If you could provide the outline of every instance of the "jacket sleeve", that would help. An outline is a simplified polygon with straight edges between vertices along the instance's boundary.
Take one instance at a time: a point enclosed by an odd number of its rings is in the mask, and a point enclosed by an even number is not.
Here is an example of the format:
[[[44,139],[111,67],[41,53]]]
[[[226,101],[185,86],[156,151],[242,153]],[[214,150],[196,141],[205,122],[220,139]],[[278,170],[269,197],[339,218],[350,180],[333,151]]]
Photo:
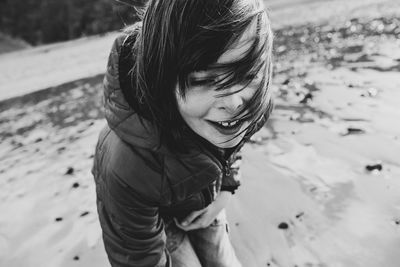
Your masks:
[[[141,197],[115,173],[111,173],[108,177],[104,185],[97,185],[102,192],[98,196],[97,202],[100,221],[103,232],[103,239],[105,247],[111,266],[116,267],[167,267],[171,266],[168,252],[166,248],[166,238],[163,220],[159,217],[158,207]]]
[[[97,205],[100,223],[102,229],[104,246],[112,267],[171,267],[169,254],[166,248],[166,237],[164,223],[159,214],[159,199],[160,193],[158,183],[149,178],[150,168],[142,168],[145,164],[140,156],[138,151],[134,152],[127,144],[117,137],[116,133],[109,129],[101,133],[96,151],[93,173],[96,183]],[[110,92],[119,93],[118,68],[119,52],[126,35],[122,34],[115,39],[110,55],[105,80],[105,96],[109,97]],[[131,110],[125,109],[126,103],[116,101],[123,98],[113,99],[112,105],[107,108],[114,108],[111,113],[106,109],[106,117],[114,116],[119,111],[118,116],[126,116]],[[114,129],[118,125],[112,125]]]
[[[166,237],[164,223],[159,214],[159,191],[157,186],[146,179],[149,175],[146,170],[140,171],[135,170],[142,162],[134,162],[130,152],[130,148],[117,138],[109,127],[105,127],[100,134],[96,150],[92,172],[95,180],[97,209],[102,232],[104,245],[112,267],[171,267],[169,254],[166,247]],[[132,179],[135,174],[137,179]]]

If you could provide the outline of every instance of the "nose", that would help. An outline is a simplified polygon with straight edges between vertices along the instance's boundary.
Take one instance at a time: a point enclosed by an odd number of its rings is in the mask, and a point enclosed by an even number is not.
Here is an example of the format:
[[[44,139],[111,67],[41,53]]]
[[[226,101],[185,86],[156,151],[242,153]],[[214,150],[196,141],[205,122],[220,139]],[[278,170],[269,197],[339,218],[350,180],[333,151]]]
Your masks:
[[[233,94],[222,96],[220,100],[218,105],[218,109],[223,110],[224,110],[230,114],[236,114],[243,106],[245,102],[244,96],[242,92],[243,91],[240,91]]]

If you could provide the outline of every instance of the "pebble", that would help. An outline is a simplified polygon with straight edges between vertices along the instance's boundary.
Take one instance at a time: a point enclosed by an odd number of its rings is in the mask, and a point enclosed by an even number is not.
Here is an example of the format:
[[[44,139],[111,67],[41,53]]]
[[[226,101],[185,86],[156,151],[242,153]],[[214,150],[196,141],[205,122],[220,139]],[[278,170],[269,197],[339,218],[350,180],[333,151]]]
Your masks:
[[[65,175],[72,175],[74,172],[74,168],[72,167],[68,167],[67,171],[66,171]]]
[[[312,100],[313,96],[310,92],[309,93],[308,92],[300,102],[301,104],[305,104],[308,103],[309,100]]]
[[[367,93],[369,97],[373,97],[377,96],[378,92],[379,91],[375,88],[369,88],[367,91]]]
[[[358,134],[362,134],[365,133],[365,130],[359,128],[349,127],[348,129],[347,127],[347,131],[344,135]]]
[[[289,228],[289,225],[285,222],[283,222],[279,224],[278,227],[280,229],[281,229],[285,230]]]
[[[288,78],[282,82],[282,85],[288,85],[290,83],[290,79]]]
[[[83,217],[89,214],[89,213],[90,212],[86,211],[84,212],[79,216],[82,217]]]
[[[365,168],[366,168],[366,170],[370,171],[379,170],[377,171],[382,171],[383,167],[382,164],[378,163],[378,164],[367,165]]]

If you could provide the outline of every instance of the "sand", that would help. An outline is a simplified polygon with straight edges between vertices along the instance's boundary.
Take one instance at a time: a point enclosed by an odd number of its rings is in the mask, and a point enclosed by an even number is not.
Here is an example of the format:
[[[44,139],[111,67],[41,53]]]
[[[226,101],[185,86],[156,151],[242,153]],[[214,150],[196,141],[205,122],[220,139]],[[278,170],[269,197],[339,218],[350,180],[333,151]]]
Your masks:
[[[400,79],[399,70],[400,54],[399,29],[392,31],[391,26],[399,25],[399,19],[348,20],[341,26],[322,25],[317,31],[310,28],[301,36],[308,40],[318,38],[319,42],[305,42],[304,46],[290,42],[279,42],[286,38],[278,38],[278,45],[292,46],[276,58],[285,58],[277,64],[274,87],[277,93],[277,106],[267,128],[254,139],[254,144],[246,147],[243,162],[243,187],[228,211],[229,218],[233,225],[233,242],[242,261],[248,266],[371,266],[398,266],[400,259],[396,251],[400,243],[400,214],[399,181],[400,131],[400,111],[398,107]],[[277,34],[297,36],[301,30],[294,29]],[[378,27],[381,34],[374,32]]]
[[[398,106],[400,81],[400,22],[391,15],[371,12],[365,18],[359,14],[328,24],[320,21],[318,29],[314,25],[296,26],[283,26],[276,31],[274,88],[276,105],[272,118],[244,149],[242,168],[242,184],[228,208],[232,242],[244,266],[353,267],[397,267],[400,260],[398,249],[400,245],[400,161],[400,110]],[[97,134],[105,123],[101,110],[102,74],[0,103],[0,243],[0,266],[14,267],[25,266],[61,267],[78,266],[109,266],[102,242],[95,204],[95,189],[90,171]],[[388,7],[392,13],[392,1]]]

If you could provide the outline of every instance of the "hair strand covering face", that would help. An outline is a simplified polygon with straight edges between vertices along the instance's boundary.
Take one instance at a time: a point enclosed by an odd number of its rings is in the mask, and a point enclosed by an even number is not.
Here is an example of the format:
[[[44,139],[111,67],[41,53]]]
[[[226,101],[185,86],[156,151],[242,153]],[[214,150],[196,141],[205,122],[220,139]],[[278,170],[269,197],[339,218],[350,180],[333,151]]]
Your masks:
[[[149,115],[150,119],[160,132],[160,145],[164,143],[172,150],[183,152],[187,149],[180,142],[183,133],[184,123],[178,111],[175,91],[178,82],[180,95],[185,98],[185,92],[190,84],[190,73],[201,70],[206,70],[218,74],[219,78],[211,85],[221,91],[235,84],[242,83],[244,88],[252,81],[247,78],[257,75],[263,76],[256,92],[235,117],[251,121],[249,128],[264,116],[268,116],[272,108],[271,94],[269,90],[272,72],[272,41],[273,37],[268,16],[260,0],[150,0],[143,11],[144,17],[133,48],[133,55],[132,84],[136,91],[136,98]],[[244,56],[236,61],[220,64],[216,63],[221,55],[248,29],[251,23],[257,23],[255,38],[251,46]],[[221,93],[222,98],[227,93]]]

